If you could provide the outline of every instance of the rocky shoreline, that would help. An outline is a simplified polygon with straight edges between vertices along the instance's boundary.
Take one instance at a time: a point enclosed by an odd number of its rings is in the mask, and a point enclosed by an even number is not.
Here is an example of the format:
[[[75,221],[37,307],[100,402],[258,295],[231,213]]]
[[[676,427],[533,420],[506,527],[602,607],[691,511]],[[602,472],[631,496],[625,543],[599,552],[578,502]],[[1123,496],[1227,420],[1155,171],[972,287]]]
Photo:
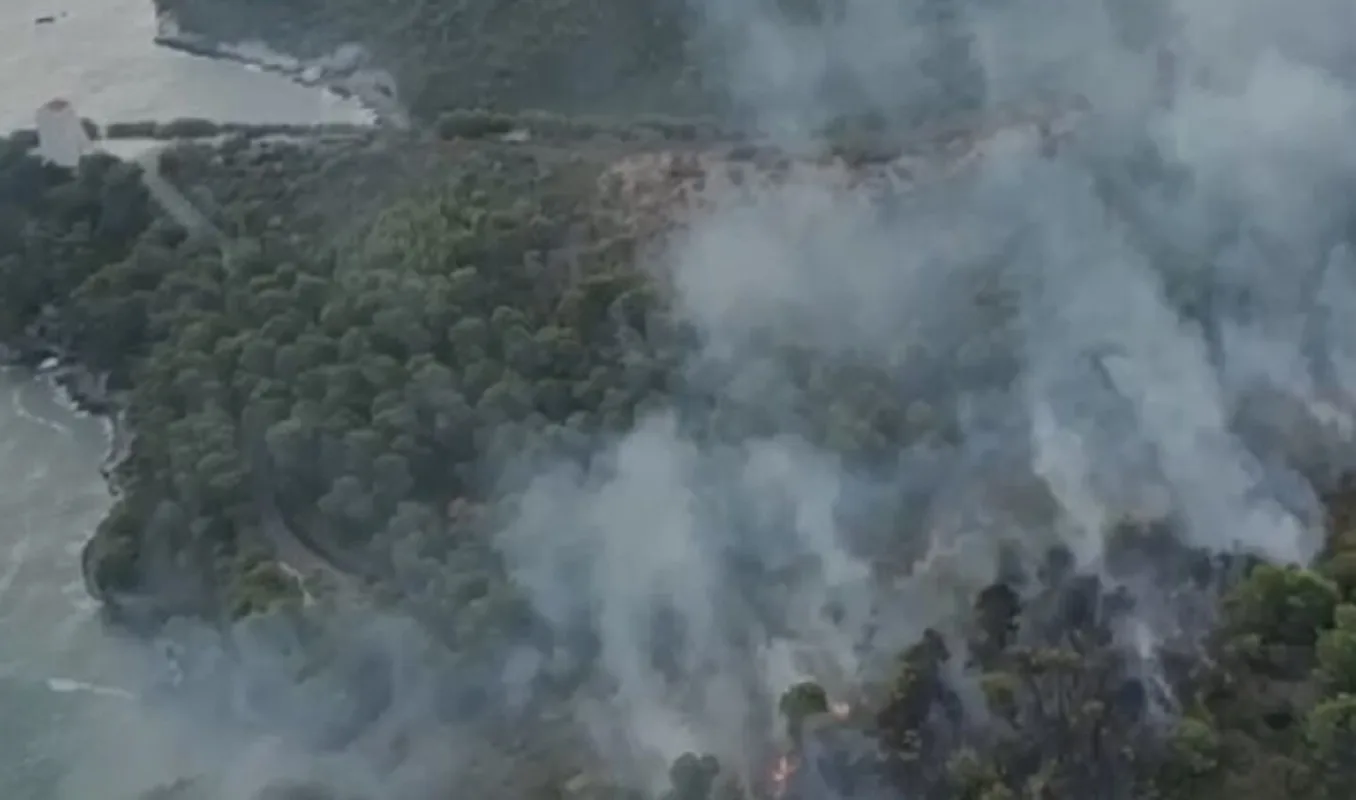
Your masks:
[[[51,323],[41,320],[15,340],[0,344],[0,366],[26,370],[37,376],[49,377],[79,411],[95,416],[107,418],[112,422],[121,414],[116,392],[110,388],[110,376],[89,370],[63,346],[57,343],[61,338]]]
[[[306,60],[278,53],[259,43],[247,42],[224,42],[186,31],[166,12],[159,12],[157,19],[157,34],[154,39],[155,44],[191,55],[235,62],[256,69],[280,75],[302,85],[331,92],[338,96],[355,100],[367,110],[376,124],[402,129],[410,128],[410,118],[399,99],[394,78],[388,72],[369,66],[367,52],[357,44],[345,45],[325,58]]]
[[[41,336],[38,331],[28,330],[17,340],[0,344],[0,368],[10,368],[26,373],[29,377],[47,381],[58,392],[80,413],[96,417],[107,426],[108,446],[98,468],[111,497],[117,498],[121,492],[117,476],[119,467],[130,454],[132,439],[125,417],[122,399],[117,391],[111,388],[109,374],[92,371],[52,339]],[[114,619],[119,619],[118,608],[123,604],[121,598],[112,598],[100,588],[90,572],[88,559],[81,557],[82,579],[88,594],[101,603]]]

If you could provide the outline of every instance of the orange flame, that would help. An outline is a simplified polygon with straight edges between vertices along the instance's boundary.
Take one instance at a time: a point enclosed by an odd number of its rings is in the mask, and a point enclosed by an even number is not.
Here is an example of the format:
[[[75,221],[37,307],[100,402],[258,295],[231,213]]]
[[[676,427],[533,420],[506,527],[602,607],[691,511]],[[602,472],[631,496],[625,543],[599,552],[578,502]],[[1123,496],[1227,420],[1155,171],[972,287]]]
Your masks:
[[[787,794],[791,780],[799,768],[799,763],[794,752],[787,752],[781,754],[774,759],[768,770],[767,777],[767,786],[770,797],[774,800],[782,800]],[[847,720],[852,713],[852,705],[845,701],[834,701],[829,703],[828,711],[835,718],[839,720]]]

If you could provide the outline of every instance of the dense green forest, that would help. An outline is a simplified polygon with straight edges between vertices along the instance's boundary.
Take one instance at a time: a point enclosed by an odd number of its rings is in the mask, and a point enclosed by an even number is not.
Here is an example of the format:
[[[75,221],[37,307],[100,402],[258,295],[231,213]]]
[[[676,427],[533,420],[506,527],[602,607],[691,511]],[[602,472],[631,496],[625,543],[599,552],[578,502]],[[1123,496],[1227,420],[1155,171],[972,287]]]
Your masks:
[[[259,39],[286,53],[306,58],[323,56],[348,43],[359,43],[371,52],[375,65],[395,74],[403,101],[426,120],[445,110],[470,107],[525,108],[599,112],[619,111],[677,113],[710,110],[716,95],[704,88],[701,75],[687,64],[688,12],[682,3],[570,2],[535,4],[531,9],[496,3],[406,3],[395,9],[389,4],[344,0],[289,0],[285,2],[218,2],[214,0],[164,0],[156,3],[158,12],[170,14],[185,31],[226,42]]]
[[[118,499],[84,554],[88,581],[118,621],[150,628],[175,615],[225,626],[245,616],[323,614],[302,600],[353,591],[421,622],[450,653],[485,652],[539,629],[538,612],[509,577],[492,541],[522,489],[503,470],[520,463],[590,463],[603,445],[654,410],[671,412],[690,441],[714,449],[793,425],[811,444],[863,472],[889,464],[902,448],[960,437],[956,396],[983,381],[1004,384],[1014,368],[1003,302],[978,291],[973,311],[992,323],[962,339],[867,360],[773,340],[761,357],[785,366],[796,383],[786,404],[747,391],[747,376],[692,368],[700,337],[653,274],[636,269],[637,230],[592,201],[611,150],[567,144],[512,146],[494,138],[516,126],[465,115],[445,123],[455,146],[433,139],[176,147],[161,157],[163,175],[200,189],[228,240],[189,235],[159,214],[133,165],[97,155],[70,172],[35,159],[31,135],[0,140],[0,336],[15,357],[35,362],[54,352],[107,375],[132,439],[113,479]],[[1327,499],[1329,543],[1317,565],[1275,565],[1187,550],[1164,522],[1126,522],[1111,534],[1104,576],[1078,574],[1067,551],[1053,547],[1039,564],[1017,564],[973,597],[972,610],[957,630],[930,631],[899,656],[893,679],[864,687],[845,713],[812,683],[789,688],[780,703],[788,741],[783,768],[752,776],[721,768],[722,753],[681,757],[670,772],[672,800],[765,796],[816,797],[884,787],[916,798],[1206,800],[1222,798],[1349,798],[1356,733],[1356,523],[1350,491],[1338,485]],[[1169,608],[1209,608],[1211,621],[1139,651],[1119,637],[1137,597],[1115,586],[1122,575],[1150,575]],[[860,524],[874,532],[861,546],[880,564],[907,564],[918,554],[908,507],[895,505]],[[566,769],[523,760],[515,796],[560,797]],[[322,565],[299,582],[276,563],[281,537],[298,540]],[[566,699],[583,674],[557,678],[551,696]],[[283,787],[279,796],[316,797],[312,788]],[[159,796],[191,795],[192,783],[167,787]],[[624,789],[593,787],[598,796],[629,796]]]
[[[525,5],[486,0],[390,3],[342,0],[155,0],[156,8],[198,43],[261,41],[286,54],[320,62],[345,46],[359,45],[367,55],[363,64],[393,74],[401,103],[418,119],[432,122],[439,114],[466,108],[488,108],[501,111],[540,109],[569,113],[711,116],[748,123],[749,98],[731,90],[742,51],[756,43],[756,25],[772,21],[814,41],[818,25],[842,23],[848,4],[841,0],[788,0],[740,5],[662,0],[582,2],[571,0]],[[907,111],[910,119],[979,105],[986,91],[963,26],[957,24],[961,6],[956,0],[924,0],[898,8],[914,28],[934,32],[936,44],[913,68],[897,70],[897,87],[922,74],[936,86],[912,93],[908,109],[890,109],[886,117]],[[852,65],[845,62],[828,64],[821,84],[813,89],[816,103],[839,106],[839,112],[865,111],[864,98],[855,94]],[[759,88],[763,95],[784,89]]]

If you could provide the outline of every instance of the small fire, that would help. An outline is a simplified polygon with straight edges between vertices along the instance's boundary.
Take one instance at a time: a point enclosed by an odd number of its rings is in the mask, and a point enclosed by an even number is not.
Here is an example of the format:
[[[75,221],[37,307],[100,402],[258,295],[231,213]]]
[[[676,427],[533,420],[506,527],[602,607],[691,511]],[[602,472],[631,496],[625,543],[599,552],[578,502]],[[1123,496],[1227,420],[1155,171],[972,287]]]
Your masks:
[[[771,800],[782,800],[787,795],[791,780],[799,769],[800,764],[794,749],[777,756],[768,768],[766,786]],[[851,703],[844,701],[829,701],[828,712],[834,718],[840,721],[848,720],[853,711]]]
[[[774,761],[769,773],[769,786],[772,798],[783,798],[786,794],[791,779],[795,773],[798,766],[792,754],[783,754]]]

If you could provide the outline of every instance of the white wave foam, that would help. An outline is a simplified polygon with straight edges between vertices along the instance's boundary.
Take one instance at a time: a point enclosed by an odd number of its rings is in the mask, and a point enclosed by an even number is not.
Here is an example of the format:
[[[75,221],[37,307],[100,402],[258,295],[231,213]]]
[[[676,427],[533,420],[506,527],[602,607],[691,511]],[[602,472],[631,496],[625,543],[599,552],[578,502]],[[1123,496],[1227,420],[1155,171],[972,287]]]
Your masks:
[[[15,387],[11,394],[11,406],[16,416],[25,421],[33,423],[67,436],[73,435],[73,431],[70,427],[50,418],[32,412],[23,404],[23,395],[24,387]]]

